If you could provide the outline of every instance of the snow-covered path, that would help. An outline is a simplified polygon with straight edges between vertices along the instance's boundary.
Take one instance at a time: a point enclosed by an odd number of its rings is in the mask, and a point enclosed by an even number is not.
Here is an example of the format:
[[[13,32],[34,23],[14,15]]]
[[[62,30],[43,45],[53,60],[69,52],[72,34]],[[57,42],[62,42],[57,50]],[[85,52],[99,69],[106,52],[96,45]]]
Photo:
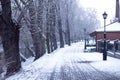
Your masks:
[[[110,57],[109,56],[107,61],[103,61],[102,58],[102,54],[96,52],[92,53],[86,52],[88,53],[84,53],[83,50],[84,47],[82,43],[75,43],[71,45],[73,46],[68,47],[67,45],[65,48],[59,49],[54,52],[51,54],[47,54],[45,55],[41,58],[31,64],[23,66],[23,69],[18,73],[17,74],[10,77],[5,80],[120,80],[120,60],[118,59],[117,59]]]

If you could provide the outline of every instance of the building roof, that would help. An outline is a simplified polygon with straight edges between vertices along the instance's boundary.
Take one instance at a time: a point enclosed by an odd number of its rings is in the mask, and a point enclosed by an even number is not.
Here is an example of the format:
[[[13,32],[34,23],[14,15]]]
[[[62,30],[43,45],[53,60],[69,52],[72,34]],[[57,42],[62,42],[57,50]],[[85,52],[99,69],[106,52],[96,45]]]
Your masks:
[[[106,26],[106,31],[109,32],[119,32],[120,30],[120,23],[119,22],[115,22],[115,23],[107,25]],[[103,32],[104,31],[104,27],[101,28],[96,30],[96,32]]]
[[[120,22],[116,22],[106,25],[106,32],[120,32]],[[104,27],[97,29],[93,32],[89,34],[91,35],[89,36],[95,36],[97,32],[103,32],[104,31]]]

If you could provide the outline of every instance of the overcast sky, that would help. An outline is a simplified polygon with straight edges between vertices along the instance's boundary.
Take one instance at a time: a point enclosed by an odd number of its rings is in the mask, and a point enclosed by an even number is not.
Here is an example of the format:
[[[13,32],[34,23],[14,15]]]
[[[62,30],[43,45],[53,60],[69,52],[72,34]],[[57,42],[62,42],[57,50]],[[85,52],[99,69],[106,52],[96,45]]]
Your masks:
[[[115,16],[115,11],[116,5],[115,7],[116,1],[117,0],[78,0],[79,2],[80,5],[81,3],[84,7],[88,8],[87,7],[95,8],[97,11],[98,16],[101,22],[101,25],[103,25],[103,19],[102,15],[104,12],[105,10],[108,15],[107,19],[107,23],[110,23],[110,20],[114,18]]]

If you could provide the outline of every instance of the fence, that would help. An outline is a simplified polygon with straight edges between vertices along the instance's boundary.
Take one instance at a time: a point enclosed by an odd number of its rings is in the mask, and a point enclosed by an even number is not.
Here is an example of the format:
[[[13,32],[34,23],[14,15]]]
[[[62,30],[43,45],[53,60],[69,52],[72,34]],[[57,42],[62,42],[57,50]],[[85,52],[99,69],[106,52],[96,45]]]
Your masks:
[[[115,40],[113,41],[107,40],[106,43],[106,47],[108,51],[119,52],[120,52],[120,41],[119,40]],[[98,40],[97,43],[97,51],[99,52],[103,52],[104,46],[104,41],[102,40]]]

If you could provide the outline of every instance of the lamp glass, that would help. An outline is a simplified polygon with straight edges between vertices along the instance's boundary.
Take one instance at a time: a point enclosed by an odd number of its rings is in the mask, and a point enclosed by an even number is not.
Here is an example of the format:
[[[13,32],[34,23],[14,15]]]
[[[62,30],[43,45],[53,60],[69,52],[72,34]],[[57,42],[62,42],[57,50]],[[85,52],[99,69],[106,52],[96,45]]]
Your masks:
[[[107,13],[105,11],[103,14],[103,18],[106,19],[107,17]]]

